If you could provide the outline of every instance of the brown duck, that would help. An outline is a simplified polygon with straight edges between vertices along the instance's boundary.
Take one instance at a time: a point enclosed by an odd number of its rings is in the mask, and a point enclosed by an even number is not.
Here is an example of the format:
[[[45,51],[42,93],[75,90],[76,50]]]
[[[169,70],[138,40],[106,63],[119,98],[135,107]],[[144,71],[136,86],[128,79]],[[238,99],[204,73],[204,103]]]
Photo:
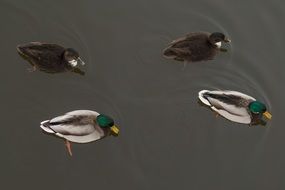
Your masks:
[[[227,51],[226,49],[222,48],[221,49],[222,42],[230,42],[230,40],[222,33],[216,32],[212,33],[204,32],[192,32],[194,33],[190,33],[183,37],[177,39],[170,43],[168,48],[164,49],[163,54],[165,58],[172,59],[179,61],[194,62],[211,60],[215,57],[218,52],[223,51]]]

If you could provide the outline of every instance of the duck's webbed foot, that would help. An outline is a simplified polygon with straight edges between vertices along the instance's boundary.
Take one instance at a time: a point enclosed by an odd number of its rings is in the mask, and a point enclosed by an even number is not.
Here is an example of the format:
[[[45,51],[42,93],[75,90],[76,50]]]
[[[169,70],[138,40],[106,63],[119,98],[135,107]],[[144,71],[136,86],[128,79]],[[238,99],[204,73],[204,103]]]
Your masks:
[[[216,112],[214,112],[215,117],[218,118],[219,116],[220,115]]]
[[[71,143],[67,140],[65,140],[65,145],[70,156],[72,156]]]

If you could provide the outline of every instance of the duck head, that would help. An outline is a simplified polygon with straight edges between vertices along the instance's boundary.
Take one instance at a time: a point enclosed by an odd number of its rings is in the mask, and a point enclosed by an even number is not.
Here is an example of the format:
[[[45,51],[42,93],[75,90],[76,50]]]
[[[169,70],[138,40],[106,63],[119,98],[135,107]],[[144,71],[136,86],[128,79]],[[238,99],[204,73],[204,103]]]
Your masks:
[[[69,63],[71,67],[76,67],[79,61],[82,64],[80,65],[85,65],[85,64],[81,59],[79,56],[79,53],[73,49],[71,48],[67,48],[64,52],[64,59]]]
[[[222,42],[226,42],[227,43],[231,42],[223,33],[216,32],[212,33],[209,37],[209,40],[211,44],[218,48],[220,48],[222,44]]]
[[[106,115],[102,114],[101,114],[97,116],[96,121],[99,126],[104,129],[110,128],[109,129],[111,130],[111,134],[114,136],[118,136],[119,132],[119,130],[114,124],[114,120],[110,117]]]
[[[272,117],[272,116],[267,110],[266,106],[262,103],[258,101],[254,101],[249,104],[249,109],[251,113],[259,115],[261,114],[267,118],[267,119],[271,119]]]

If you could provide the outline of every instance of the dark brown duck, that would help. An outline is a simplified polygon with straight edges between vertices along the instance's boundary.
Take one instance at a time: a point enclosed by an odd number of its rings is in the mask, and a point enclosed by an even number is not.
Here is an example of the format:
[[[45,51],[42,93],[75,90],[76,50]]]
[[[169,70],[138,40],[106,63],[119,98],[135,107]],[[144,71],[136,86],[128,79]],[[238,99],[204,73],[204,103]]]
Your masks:
[[[212,33],[204,32],[192,32],[194,33],[190,33],[183,37],[177,39],[170,43],[168,47],[163,51],[163,54],[165,58],[172,59],[179,61],[194,62],[211,60],[215,57],[218,52],[223,51],[228,51],[225,49],[221,48],[222,42],[230,42],[230,40],[222,33],[216,32]]]
[[[33,67],[31,71],[39,70],[50,73],[57,73],[61,72],[70,71],[75,72],[81,74],[85,74],[77,67],[78,63],[84,64],[84,63],[79,56],[78,52],[71,48],[65,48],[59,45],[55,44],[44,43],[38,42],[31,42],[26,44],[18,45],[17,48],[18,53],[25,59],[31,63]]]

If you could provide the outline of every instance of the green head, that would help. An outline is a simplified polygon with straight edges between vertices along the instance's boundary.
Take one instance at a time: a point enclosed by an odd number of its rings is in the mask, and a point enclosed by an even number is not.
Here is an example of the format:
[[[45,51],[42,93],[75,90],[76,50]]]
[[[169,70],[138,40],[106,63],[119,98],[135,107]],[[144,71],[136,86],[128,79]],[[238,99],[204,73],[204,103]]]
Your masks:
[[[102,128],[110,128],[110,131],[111,129],[113,135],[117,135],[119,134],[119,130],[114,124],[114,120],[110,117],[106,115],[102,114],[101,114],[97,116],[96,121],[98,125]]]
[[[257,114],[263,114],[267,119],[271,119],[272,116],[271,115],[269,112],[267,112],[266,106],[262,103],[258,101],[254,101],[249,104],[249,109],[252,113]]]

